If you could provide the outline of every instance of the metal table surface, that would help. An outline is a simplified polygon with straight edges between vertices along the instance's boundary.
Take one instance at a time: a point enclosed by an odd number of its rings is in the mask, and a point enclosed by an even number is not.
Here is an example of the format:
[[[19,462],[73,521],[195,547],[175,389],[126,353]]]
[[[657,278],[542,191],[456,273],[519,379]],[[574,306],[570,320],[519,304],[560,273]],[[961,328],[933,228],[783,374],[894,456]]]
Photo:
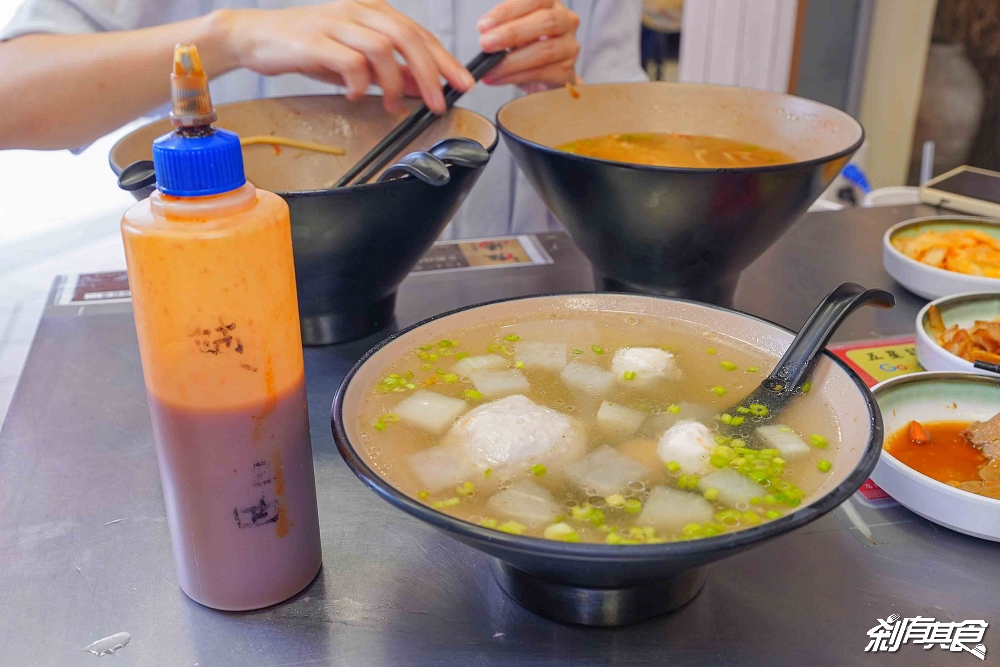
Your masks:
[[[592,629],[559,625],[529,613],[507,598],[491,577],[486,557],[395,510],[365,489],[344,465],[333,444],[328,421],[331,398],[344,373],[377,338],[305,352],[325,564],[315,582],[294,600],[257,612],[222,614],[188,600],[177,587],[130,308],[127,304],[47,308],[0,437],[0,665],[84,665],[105,662],[124,665],[523,665],[762,665],[979,664],[973,656],[903,645],[897,654],[865,654],[866,632],[891,613],[953,621],[989,618],[1000,606],[1000,577],[995,573],[1000,547],[937,527],[900,507],[874,509],[854,502],[878,543],[865,541],[839,509],[806,527],[710,567],[708,585],[690,604],[675,613],[628,628]],[[900,298],[895,311],[862,310],[839,334],[841,340],[910,333],[920,300],[906,293],[881,270],[880,238],[891,223],[926,212],[924,208],[900,207],[807,215],[743,276],[736,306],[789,327],[798,327],[816,300],[844,279],[889,289]],[[401,326],[448,308],[509,295],[592,288],[588,264],[564,235],[543,237],[554,265],[414,274],[401,290],[397,317]],[[80,650],[93,641],[124,630],[132,641],[114,656],[99,658]]]

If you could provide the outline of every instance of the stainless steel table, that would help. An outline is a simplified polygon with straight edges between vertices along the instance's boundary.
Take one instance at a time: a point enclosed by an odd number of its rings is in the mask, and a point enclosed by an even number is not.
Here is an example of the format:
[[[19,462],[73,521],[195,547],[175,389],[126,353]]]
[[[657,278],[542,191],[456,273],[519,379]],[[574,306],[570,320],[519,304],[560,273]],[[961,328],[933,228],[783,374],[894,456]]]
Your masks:
[[[872,509],[854,501],[878,544],[863,539],[840,509],[803,529],[711,567],[707,586],[693,602],[677,612],[633,627],[605,630],[560,626],[523,610],[505,596],[492,579],[485,557],[408,518],[367,492],[342,463],[332,441],[328,421],[331,398],[344,373],[377,338],[305,352],[325,559],[319,578],[294,600],[256,613],[219,613],[194,604],[177,588],[129,303],[99,305],[50,305],[41,323],[0,439],[0,664],[5,665],[281,665],[646,665],[929,665],[980,664],[970,655],[903,645],[897,654],[865,654],[866,632],[887,615],[934,617],[939,620],[993,619],[1000,605],[1000,546],[941,529],[901,508]],[[896,311],[860,311],[840,333],[841,340],[910,333],[919,302],[882,273],[880,236],[891,223],[926,212],[923,208],[902,207],[807,215],[743,276],[737,307],[794,328],[824,292],[846,279],[888,288],[900,298]],[[540,239],[555,262],[549,265],[413,274],[401,291],[397,318],[402,326],[445,309],[509,295],[592,288],[589,266],[565,235],[546,235]],[[114,656],[98,658],[81,650],[92,641],[125,630],[132,641]],[[997,664],[1000,643],[993,628],[986,634],[987,663]]]

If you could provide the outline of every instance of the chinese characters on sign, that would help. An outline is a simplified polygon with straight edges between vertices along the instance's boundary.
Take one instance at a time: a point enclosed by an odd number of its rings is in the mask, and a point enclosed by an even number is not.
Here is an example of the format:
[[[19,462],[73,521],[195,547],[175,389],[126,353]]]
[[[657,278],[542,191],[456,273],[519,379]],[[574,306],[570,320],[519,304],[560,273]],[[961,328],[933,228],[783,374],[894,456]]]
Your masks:
[[[871,640],[865,648],[865,652],[896,652],[903,643],[923,645],[923,649],[931,649],[936,643],[940,648],[955,652],[967,651],[980,660],[985,660],[987,650],[983,642],[988,623],[982,620],[968,620],[956,623],[939,621],[919,616],[901,619],[898,614],[892,614],[886,619],[877,619],[878,624],[866,633]]]

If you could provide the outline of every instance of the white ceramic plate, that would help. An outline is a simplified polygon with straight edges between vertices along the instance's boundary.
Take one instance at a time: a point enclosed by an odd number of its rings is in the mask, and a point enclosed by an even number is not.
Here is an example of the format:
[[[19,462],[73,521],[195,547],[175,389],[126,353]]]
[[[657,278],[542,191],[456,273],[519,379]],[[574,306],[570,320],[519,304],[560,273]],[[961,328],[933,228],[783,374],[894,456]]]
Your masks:
[[[973,363],[951,353],[939,345],[936,336],[928,331],[928,313],[931,307],[935,306],[939,309],[946,327],[957,325],[961,328],[968,328],[978,320],[992,320],[1000,317],[1000,292],[977,292],[941,298],[927,304],[918,314],[916,321],[916,352],[921,365],[928,371],[950,371],[967,372],[990,376],[995,375],[988,371],[983,371],[975,368]]]
[[[944,421],[985,421],[1000,411],[1000,377],[988,377],[964,373],[929,372],[902,376],[883,382],[872,389],[882,411],[886,439],[915,420],[923,422]],[[1000,501],[960,490],[919,473],[883,450],[871,478],[900,504],[930,521],[965,534],[993,541],[1000,541]]]
[[[1000,279],[964,274],[937,268],[922,263],[908,257],[896,249],[891,242],[896,235],[913,236],[929,230],[943,231],[965,228],[979,229],[1000,239],[1000,221],[961,215],[919,217],[892,226],[883,236],[883,264],[888,274],[907,289],[924,298],[931,299],[971,292],[1000,291]]]

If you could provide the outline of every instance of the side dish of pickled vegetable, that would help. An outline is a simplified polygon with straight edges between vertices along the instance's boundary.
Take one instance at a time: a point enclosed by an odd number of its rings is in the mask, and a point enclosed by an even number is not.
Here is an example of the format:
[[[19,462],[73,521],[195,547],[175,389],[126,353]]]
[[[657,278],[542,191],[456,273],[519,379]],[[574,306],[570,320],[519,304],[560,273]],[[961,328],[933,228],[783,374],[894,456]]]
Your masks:
[[[369,391],[360,416],[363,446],[375,470],[402,492],[435,509],[474,524],[507,533],[560,541],[636,545],[703,538],[751,527],[785,516],[822,489],[837,461],[840,431],[830,408],[817,399],[804,398],[782,415],[784,425],[762,425],[762,415],[749,408],[733,415],[720,412],[758,384],[761,369],[771,368],[776,360],[756,348],[689,324],[618,313],[583,312],[568,316],[487,322],[420,345],[395,361]]]

